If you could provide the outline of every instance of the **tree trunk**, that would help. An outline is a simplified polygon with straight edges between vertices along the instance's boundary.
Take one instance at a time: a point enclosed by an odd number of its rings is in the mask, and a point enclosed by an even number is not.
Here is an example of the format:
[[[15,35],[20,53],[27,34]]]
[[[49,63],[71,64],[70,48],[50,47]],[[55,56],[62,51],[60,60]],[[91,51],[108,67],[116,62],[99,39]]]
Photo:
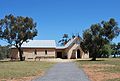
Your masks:
[[[94,57],[93,56],[92,61],[96,61],[96,57]]]
[[[19,48],[18,48],[20,61],[24,61],[22,56],[23,54],[23,52],[20,46]]]
[[[94,61],[96,61],[96,53],[94,53],[91,60]]]
[[[116,58],[116,54],[114,54],[114,58]]]

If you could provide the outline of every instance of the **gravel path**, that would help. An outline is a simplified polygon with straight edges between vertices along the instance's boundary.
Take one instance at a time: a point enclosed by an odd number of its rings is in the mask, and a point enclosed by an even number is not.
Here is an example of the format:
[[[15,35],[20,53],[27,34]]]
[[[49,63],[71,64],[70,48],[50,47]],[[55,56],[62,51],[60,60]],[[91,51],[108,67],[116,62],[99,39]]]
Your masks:
[[[57,63],[54,67],[49,70],[48,71],[45,75],[41,77],[34,80],[32,81],[90,81],[83,71],[83,70],[78,68],[73,62],[66,62],[62,63]]]

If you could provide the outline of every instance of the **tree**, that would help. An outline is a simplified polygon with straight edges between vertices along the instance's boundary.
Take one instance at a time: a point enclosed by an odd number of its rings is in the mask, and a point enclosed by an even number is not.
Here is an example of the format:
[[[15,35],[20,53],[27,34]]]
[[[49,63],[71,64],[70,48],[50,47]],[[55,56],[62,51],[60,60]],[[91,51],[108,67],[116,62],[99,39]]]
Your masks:
[[[64,34],[62,38],[58,43],[60,43],[61,46],[63,46],[70,40],[68,34]]]
[[[114,54],[114,58],[119,57],[120,55],[120,43],[119,41],[116,45],[115,43],[111,45],[111,46],[114,51],[112,54],[113,56]],[[118,56],[117,57],[117,55],[118,55]]]
[[[0,46],[0,59],[8,58],[10,55],[10,50],[9,46]]]
[[[111,46],[114,51],[113,50],[112,54],[112,56],[113,54],[115,59],[118,52],[118,49],[116,44],[114,43],[112,44],[111,45]]]
[[[120,58],[120,42],[118,42],[117,48],[118,50],[118,54]]]
[[[81,47],[83,50],[83,51],[87,52],[85,51],[89,51],[90,55],[91,58],[92,56],[92,60],[96,60],[97,56],[99,56],[100,49],[102,49],[102,48],[105,44],[109,44],[113,39],[119,35],[120,31],[119,27],[118,26],[116,21],[112,18],[108,21],[103,21],[100,23],[91,25],[91,27],[83,32],[83,41],[81,43]]]
[[[100,50],[99,52],[100,56],[100,57],[107,58],[111,55],[112,55],[112,54],[114,51],[111,46],[110,44],[105,44]]]
[[[23,52],[21,47],[23,43],[28,41],[28,40],[32,39],[36,36],[37,36],[36,24],[33,20],[32,18],[19,16],[16,17],[11,14],[10,15],[6,15],[3,20],[2,18],[0,21],[0,38],[7,41],[10,45],[14,46],[18,49],[19,53],[20,61],[23,61],[23,56],[22,58]]]
[[[114,53],[113,54],[115,59],[117,55],[118,58],[120,55],[120,42],[116,43],[118,44],[113,44],[112,46],[114,50]]]

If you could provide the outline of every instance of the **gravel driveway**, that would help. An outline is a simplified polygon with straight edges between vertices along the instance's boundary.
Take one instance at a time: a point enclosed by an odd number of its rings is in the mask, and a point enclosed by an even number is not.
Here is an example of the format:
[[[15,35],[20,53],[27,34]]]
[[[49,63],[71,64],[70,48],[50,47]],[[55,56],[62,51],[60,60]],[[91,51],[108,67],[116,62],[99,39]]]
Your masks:
[[[61,63],[57,63],[54,67],[47,71],[45,75],[36,79],[32,80],[33,81],[90,81],[83,71],[83,70],[78,68],[73,62],[63,62]]]

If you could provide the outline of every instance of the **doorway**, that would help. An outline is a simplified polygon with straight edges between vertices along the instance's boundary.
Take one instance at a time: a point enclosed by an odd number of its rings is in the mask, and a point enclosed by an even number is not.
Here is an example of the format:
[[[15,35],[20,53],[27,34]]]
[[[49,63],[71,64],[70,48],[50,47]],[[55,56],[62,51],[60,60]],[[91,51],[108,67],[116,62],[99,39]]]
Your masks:
[[[57,58],[62,58],[62,52],[57,52]]]
[[[77,58],[81,58],[80,51],[78,48],[77,53]]]

